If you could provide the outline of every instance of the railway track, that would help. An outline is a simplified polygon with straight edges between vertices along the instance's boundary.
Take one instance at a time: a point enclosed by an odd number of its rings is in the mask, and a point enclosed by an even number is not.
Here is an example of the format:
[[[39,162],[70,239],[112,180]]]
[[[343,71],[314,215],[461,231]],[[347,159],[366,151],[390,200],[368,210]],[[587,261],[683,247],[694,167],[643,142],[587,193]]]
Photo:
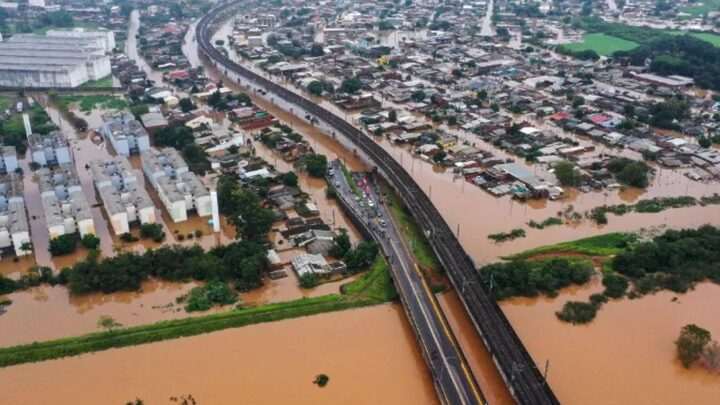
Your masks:
[[[321,120],[343,135],[374,163],[378,171],[398,192],[427,236],[430,244],[453,284],[514,399],[521,404],[559,404],[559,401],[509,322],[479,277],[472,260],[464,250],[436,208],[419,186],[398,162],[380,146],[358,129],[330,111],[234,62],[212,44],[213,28],[238,7],[248,3],[243,0],[220,4],[200,20],[196,29],[196,38],[199,49],[225,73],[231,72],[257,87],[262,88],[299,107],[312,116]]]

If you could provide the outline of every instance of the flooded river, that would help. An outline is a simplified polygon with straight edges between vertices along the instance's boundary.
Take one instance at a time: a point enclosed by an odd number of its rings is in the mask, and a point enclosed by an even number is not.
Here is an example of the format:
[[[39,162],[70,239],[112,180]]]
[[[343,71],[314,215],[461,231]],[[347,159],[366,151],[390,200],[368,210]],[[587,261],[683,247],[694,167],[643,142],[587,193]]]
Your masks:
[[[122,404],[140,397],[147,404],[170,404],[169,398],[192,395],[199,405],[240,403],[247,404],[437,404],[434,390],[426,367],[416,348],[412,331],[398,303],[327,314],[222,331],[200,336],[114,350],[65,359],[0,369],[0,378],[3,388],[3,404],[10,405],[64,403],[83,404]],[[329,384],[322,389],[311,383],[320,372],[329,375]]]

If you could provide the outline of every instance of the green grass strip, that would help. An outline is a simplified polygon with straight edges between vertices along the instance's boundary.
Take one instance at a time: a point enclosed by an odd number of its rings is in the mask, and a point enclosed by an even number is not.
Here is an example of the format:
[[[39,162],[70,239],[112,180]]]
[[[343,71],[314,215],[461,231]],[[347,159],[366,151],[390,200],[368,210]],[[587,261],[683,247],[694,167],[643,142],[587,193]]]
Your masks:
[[[391,278],[387,262],[381,255],[377,255],[375,261],[368,272],[367,272],[357,279],[340,287],[341,291],[347,295],[361,297],[381,302],[385,302],[395,300],[398,296]]]
[[[315,298],[304,298],[297,300],[219,313],[203,316],[173,320],[115,330],[110,332],[98,332],[80,336],[14,346],[0,349],[0,367],[4,367],[26,363],[43,361],[105,350],[197,335],[225,329],[255,324],[373,305],[374,301],[331,294]]]
[[[630,233],[618,233],[610,233],[547,246],[543,246],[525,251],[511,256],[503,257],[506,260],[513,260],[526,259],[545,254],[560,253],[575,253],[593,256],[610,256],[615,255],[625,250],[637,240],[637,235]]]

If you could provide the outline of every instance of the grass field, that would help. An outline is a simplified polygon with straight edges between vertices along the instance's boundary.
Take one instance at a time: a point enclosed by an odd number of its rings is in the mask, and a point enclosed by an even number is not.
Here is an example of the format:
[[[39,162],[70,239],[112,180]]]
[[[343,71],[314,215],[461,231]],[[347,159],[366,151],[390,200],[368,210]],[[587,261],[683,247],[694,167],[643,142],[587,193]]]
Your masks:
[[[113,85],[113,75],[109,75],[105,77],[97,80],[91,81],[89,81],[78,87],[82,88],[86,88],[90,87],[94,88],[105,87],[112,87]]]
[[[7,96],[0,96],[0,112],[3,112],[7,110],[12,108],[13,104],[13,100],[11,97]]]
[[[562,46],[571,51],[576,52],[587,50],[593,50],[603,56],[608,56],[617,51],[624,50],[630,50],[635,48],[640,45],[635,42],[604,34],[598,33],[593,33],[591,34],[584,34],[582,42],[566,44]]]
[[[197,335],[225,329],[322,313],[372,305],[377,302],[368,299],[336,295],[327,295],[315,298],[304,298],[297,300],[251,308],[230,311],[203,316],[160,322],[152,324],[84,335],[80,336],[8,347],[0,349],[0,368],[20,364],[54,359],[110,349]]]
[[[383,186],[382,191],[387,197],[388,206],[390,213],[399,226],[404,239],[410,248],[417,261],[418,265],[425,269],[430,269],[433,273],[438,274],[442,271],[440,263],[431,248],[421,229],[417,225],[409,212],[403,203],[394,191],[387,186]]]
[[[70,104],[79,103],[80,110],[87,113],[97,107],[114,110],[125,110],[129,105],[125,99],[110,95],[87,95],[83,96],[77,95],[66,95],[62,96],[57,96],[55,99],[61,111],[68,111]]]
[[[342,286],[341,289],[342,293],[347,295],[365,298],[376,301],[381,302],[391,301],[397,299],[397,294],[389,272],[388,265],[381,255],[378,255],[369,271],[356,280]]]
[[[609,256],[617,254],[625,250],[637,240],[637,235],[630,233],[611,233],[600,235],[557,244],[553,245],[543,246],[525,251],[511,256],[502,258],[508,260],[526,259],[542,255],[547,255],[555,253],[574,253],[592,256]]]
[[[720,0],[703,0],[702,3],[698,3],[694,5],[689,5],[681,9],[680,11],[691,15],[695,17],[698,17],[708,13],[709,12],[720,8]]]

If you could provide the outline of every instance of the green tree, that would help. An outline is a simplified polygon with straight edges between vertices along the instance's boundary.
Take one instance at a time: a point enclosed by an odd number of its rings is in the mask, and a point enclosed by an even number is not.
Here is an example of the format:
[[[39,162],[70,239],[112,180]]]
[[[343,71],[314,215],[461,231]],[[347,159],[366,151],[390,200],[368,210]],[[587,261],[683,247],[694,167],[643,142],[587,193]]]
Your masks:
[[[352,248],[349,236],[346,229],[341,229],[339,234],[333,238],[333,243],[331,247],[328,252],[329,255],[337,259],[343,259],[347,253]]]
[[[168,146],[176,149],[181,150],[188,145],[194,143],[194,137],[191,129],[183,125],[177,125],[173,126],[170,126],[158,129],[153,136],[156,146],[163,147]]]
[[[361,83],[358,78],[352,77],[347,77],[342,81],[341,86],[341,91],[349,94],[354,94],[358,92],[361,88]]]
[[[108,332],[111,332],[114,328],[118,328],[122,326],[122,324],[116,321],[113,317],[106,315],[101,315],[98,320],[97,325],[99,328],[104,329]]]
[[[324,178],[327,165],[327,159],[325,155],[319,154],[312,154],[305,157],[304,161],[306,170],[309,175],[313,177],[320,178]]]
[[[298,176],[293,172],[286,172],[288,173],[284,173],[279,176],[280,180],[284,185],[292,187],[297,187],[298,185]]]
[[[447,156],[447,154],[445,151],[441,150],[437,152],[432,156],[432,158],[433,162],[438,163],[442,162]]]
[[[77,240],[77,236],[73,234],[66,234],[54,238],[50,240],[48,249],[52,257],[53,256],[59,256],[68,254],[72,253],[76,250]]]
[[[685,368],[688,368],[694,364],[702,355],[706,346],[711,340],[711,336],[710,332],[694,324],[688,324],[682,328],[679,336],[675,343],[679,359]]]
[[[196,108],[194,104],[190,98],[182,98],[179,102],[179,108],[180,106],[182,112],[186,113],[191,111],[195,109]]]
[[[388,121],[392,122],[396,122],[397,120],[397,112],[394,110],[390,110],[388,114]]]
[[[299,283],[301,287],[306,288],[312,288],[316,286],[320,283],[318,276],[314,273],[310,272],[302,274],[299,278]]]
[[[317,57],[322,56],[325,54],[322,45],[316,43],[311,46],[310,51],[310,55],[314,57]]]
[[[618,179],[623,183],[634,187],[645,188],[648,186],[648,174],[649,168],[644,162],[635,162],[627,165],[618,175]]]
[[[324,88],[324,86],[322,82],[316,80],[316,81],[311,82],[307,87],[308,91],[312,94],[317,96],[321,96],[323,92]]]
[[[702,136],[698,138],[698,143],[701,147],[705,148],[709,148],[712,146],[712,142],[710,138],[703,136]]]
[[[554,167],[554,173],[557,179],[562,185],[567,186],[577,186],[581,182],[582,176],[580,172],[572,162],[562,161],[557,163]]]
[[[416,90],[411,94],[411,98],[413,102],[419,103],[424,101],[426,97],[426,93],[422,90]]]
[[[99,247],[100,243],[100,239],[96,236],[92,234],[87,234],[81,238],[81,245],[87,249],[95,249]]]

